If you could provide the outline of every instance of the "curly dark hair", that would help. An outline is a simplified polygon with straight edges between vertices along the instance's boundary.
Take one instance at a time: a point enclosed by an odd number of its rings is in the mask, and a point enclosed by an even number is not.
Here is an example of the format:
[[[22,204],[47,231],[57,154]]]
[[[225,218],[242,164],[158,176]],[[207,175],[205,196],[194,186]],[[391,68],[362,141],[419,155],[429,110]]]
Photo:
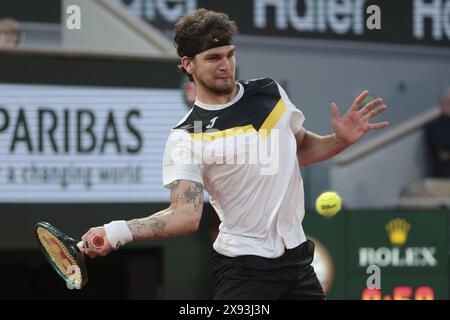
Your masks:
[[[196,54],[212,48],[232,44],[232,38],[239,32],[235,22],[230,20],[227,14],[204,9],[199,9],[191,13],[185,15],[179,19],[175,25],[174,32],[174,40],[178,55],[182,57],[186,56],[190,58],[194,58]],[[178,68],[187,75],[192,82],[192,78],[180,64]]]

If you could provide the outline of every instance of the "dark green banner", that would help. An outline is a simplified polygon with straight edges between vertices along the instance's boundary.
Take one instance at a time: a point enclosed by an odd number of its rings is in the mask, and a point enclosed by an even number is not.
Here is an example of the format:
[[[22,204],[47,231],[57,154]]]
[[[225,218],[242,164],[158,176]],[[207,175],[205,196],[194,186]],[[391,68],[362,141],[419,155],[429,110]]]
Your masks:
[[[379,266],[380,291],[383,298],[408,298],[412,299],[419,298],[447,299],[448,295],[448,212],[432,212],[398,211],[394,210],[379,212],[357,212],[347,213],[348,217],[347,230],[347,257],[348,297],[353,299],[366,298],[372,294],[367,289],[367,279],[375,272],[368,270],[369,266]]]
[[[305,233],[316,242],[316,253],[314,266],[324,288],[328,290],[328,299],[447,299],[449,286],[448,270],[448,212],[444,211],[390,210],[382,211],[339,212],[335,217],[326,218],[313,211],[308,212],[304,221]],[[377,284],[378,288],[367,288]]]

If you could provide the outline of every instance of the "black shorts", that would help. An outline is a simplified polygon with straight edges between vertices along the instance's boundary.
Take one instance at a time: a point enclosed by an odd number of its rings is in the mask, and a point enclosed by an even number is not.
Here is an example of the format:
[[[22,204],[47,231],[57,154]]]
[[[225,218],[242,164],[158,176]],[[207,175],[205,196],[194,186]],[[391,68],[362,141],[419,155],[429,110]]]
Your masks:
[[[252,255],[246,255],[230,258],[213,251],[214,299],[223,300],[231,300],[235,299],[246,300],[263,300],[288,299],[322,300],[326,299],[321,285],[311,265],[314,254],[314,244],[310,239],[295,248],[286,250],[284,254],[280,257],[271,259]]]

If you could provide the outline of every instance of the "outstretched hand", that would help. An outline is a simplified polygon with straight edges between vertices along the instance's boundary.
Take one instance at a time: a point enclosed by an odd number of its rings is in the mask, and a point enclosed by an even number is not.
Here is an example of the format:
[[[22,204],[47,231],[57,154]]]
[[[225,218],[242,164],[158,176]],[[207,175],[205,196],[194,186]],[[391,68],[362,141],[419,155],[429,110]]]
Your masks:
[[[389,122],[369,123],[369,121],[374,118],[387,109],[386,105],[382,104],[384,99],[379,98],[375,99],[359,110],[357,109],[368,95],[368,91],[365,90],[355,99],[353,103],[344,115],[340,117],[337,105],[335,103],[331,103],[332,126],[334,130],[336,137],[343,145],[348,146],[356,142],[364,136],[369,130],[385,128],[389,126]]]

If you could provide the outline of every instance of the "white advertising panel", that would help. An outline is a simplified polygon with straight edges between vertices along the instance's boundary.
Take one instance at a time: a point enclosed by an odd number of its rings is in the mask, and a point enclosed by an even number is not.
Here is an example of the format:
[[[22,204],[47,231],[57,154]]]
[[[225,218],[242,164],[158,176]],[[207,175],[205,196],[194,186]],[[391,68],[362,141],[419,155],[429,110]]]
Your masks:
[[[144,89],[43,85],[22,85],[0,84],[0,202],[6,203],[43,202],[164,202],[169,200],[169,192],[162,185],[162,159],[166,141],[171,129],[187,112],[181,90],[167,89]]]

